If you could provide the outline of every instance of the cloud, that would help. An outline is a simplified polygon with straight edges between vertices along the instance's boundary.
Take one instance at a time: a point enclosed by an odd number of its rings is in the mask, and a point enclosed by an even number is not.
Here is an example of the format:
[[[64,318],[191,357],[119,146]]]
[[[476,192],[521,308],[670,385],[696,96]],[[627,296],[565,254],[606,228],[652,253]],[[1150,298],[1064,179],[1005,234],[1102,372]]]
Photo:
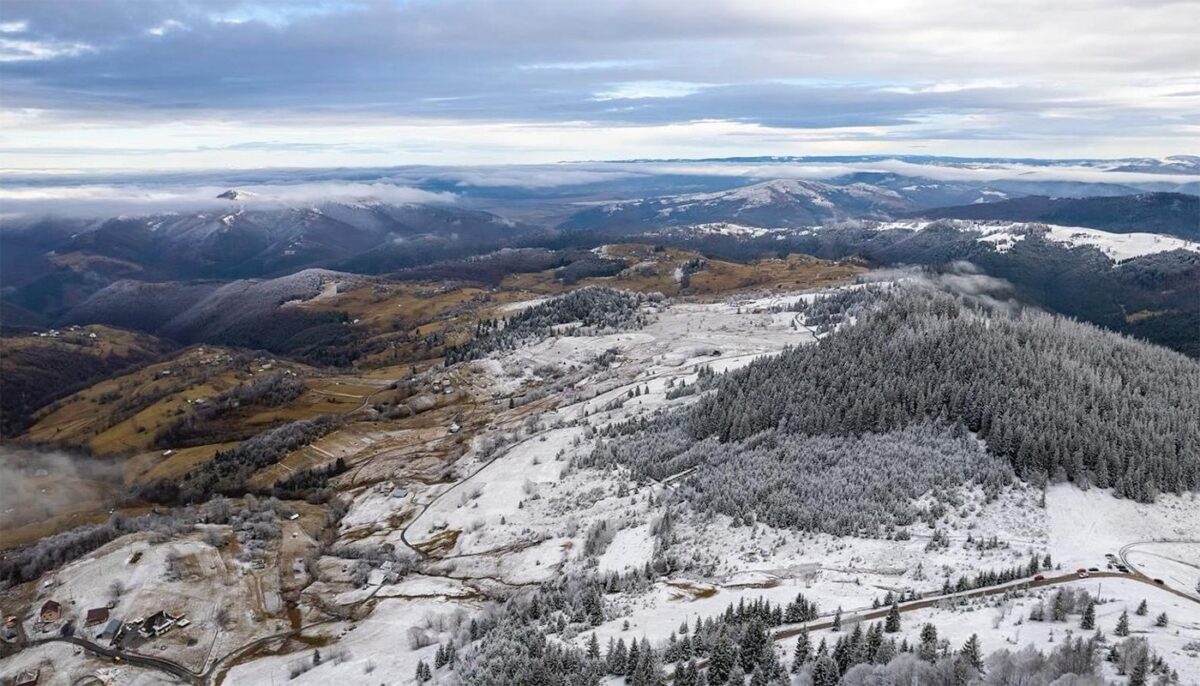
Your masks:
[[[235,188],[250,195],[236,202],[216,197],[228,189],[230,185],[212,185],[204,182],[160,185],[143,179],[121,184],[81,184],[69,185],[35,184],[0,188],[0,204],[6,215],[47,215],[83,217],[132,216],[160,213],[214,210],[232,210],[238,207],[265,208],[302,206],[327,202],[353,202],[374,201],[392,204],[442,204],[455,202],[458,198],[452,193],[434,192],[388,183],[362,183],[343,181],[303,181],[287,184],[238,184]]]
[[[1113,188],[1194,192],[1200,175],[1110,170],[1127,165],[1125,160],[1044,161],[923,157],[902,158],[866,155],[859,157],[830,157],[735,160],[660,160],[511,165],[427,166],[191,171],[145,172],[25,172],[13,170],[0,174],[0,216],[52,214],[87,217],[229,209],[237,204],[216,197],[230,188],[254,194],[240,204],[253,207],[303,206],[329,201],[353,202],[371,200],[389,203],[449,203],[480,202],[489,197],[539,199],[556,202],[563,199],[637,197],[677,193],[682,188],[732,187],[778,178],[825,180],[861,172],[889,173],[935,181],[1105,184],[1107,193]]]
[[[0,445],[0,501],[4,506],[0,516],[0,524],[6,527],[15,527],[46,519],[64,512],[105,502],[114,503],[121,493],[122,477],[121,465],[115,462],[74,455],[59,451],[37,451]]]
[[[744,140],[802,146],[785,131],[841,131],[844,151],[921,146],[958,155],[970,143],[1013,154],[1076,154],[1092,145],[1124,154],[1185,152],[1198,144],[1200,43],[1194,39],[1195,2],[983,3],[919,0],[880,5],[876,2],[798,3],[793,0],[663,0],[590,3],[480,0],[323,2],[299,3],[282,0],[167,0],[151,3],[91,0],[83,13],[73,3],[7,0],[2,40],[9,41],[4,108],[48,112],[47,127],[135,131],[147,122],[172,130],[176,140],[186,140],[199,125],[246,140],[268,140],[273,121],[286,120],[307,129],[307,143],[352,137],[362,121],[400,124],[391,154],[420,147],[419,123],[542,126],[536,141],[488,151],[508,160],[521,154],[542,160],[578,158],[612,127],[642,127],[648,130],[717,121],[743,127]],[[328,148],[270,151],[271,159],[362,160],[361,150]],[[689,142],[694,157],[737,142],[731,139]],[[237,159],[236,150],[220,155],[212,147],[180,158]],[[17,128],[0,145],[15,143],[37,130]],[[554,126],[575,125],[575,136],[556,135]]]

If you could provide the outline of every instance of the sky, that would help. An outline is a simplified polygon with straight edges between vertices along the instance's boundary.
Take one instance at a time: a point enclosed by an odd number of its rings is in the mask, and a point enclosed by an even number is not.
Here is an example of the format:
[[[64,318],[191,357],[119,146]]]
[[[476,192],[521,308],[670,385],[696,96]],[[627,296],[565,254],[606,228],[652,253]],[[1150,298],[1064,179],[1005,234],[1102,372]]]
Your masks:
[[[0,4],[0,170],[67,174],[81,170],[231,169],[429,164],[526,164],[576,160],[786,155],[928,154],[962,156],[1102,158],[1200,153],[1200,0],[913,1],[701,0],[317,0],[3,0]]]

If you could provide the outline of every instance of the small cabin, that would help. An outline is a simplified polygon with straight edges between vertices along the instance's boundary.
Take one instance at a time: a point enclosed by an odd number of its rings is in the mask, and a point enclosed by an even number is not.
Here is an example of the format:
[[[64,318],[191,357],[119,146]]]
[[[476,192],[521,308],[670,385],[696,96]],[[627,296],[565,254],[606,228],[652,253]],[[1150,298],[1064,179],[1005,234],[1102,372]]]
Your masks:
[[[92,626],[103,623],[108,621],[109,617],[109,607],[98,607],[100,608],[89,609],[85,616],[85,626]]]
[[[51,600],[47,600],[43,605],[40,611],[39,615],[41,622],[55,622],[62,618],[62,607],[57,601]]]

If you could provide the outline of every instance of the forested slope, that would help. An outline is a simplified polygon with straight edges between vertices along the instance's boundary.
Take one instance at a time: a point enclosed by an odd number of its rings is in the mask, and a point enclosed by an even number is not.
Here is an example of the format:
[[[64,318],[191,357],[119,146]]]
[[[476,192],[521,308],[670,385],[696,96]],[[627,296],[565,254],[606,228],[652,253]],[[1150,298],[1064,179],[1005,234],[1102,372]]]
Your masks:
[[[573,463],[580,468],[628,467],[635,478],[659,480],[686,472],[676,492],[697,508],[728,514],[737,523],[765,522],[772,525],[844,535],[903,536],[902,528],[919,520],[935,522],[943,508],[956,506],[962,486],[973,484],[994,495],[1015,474],[1034,482],[1069,479],[1085,486],[1112,487],[1117,495],[1147,501],[1162,492],[1200,489],[1200,364],[1185,356],[1071,320],[1037,312],[1011,313],[972,302],[917,282],[903,286],[847,290],[798,308],[809,325],[830,333],[817,344],[789,349],[719,378],[715,389],[689,408],[648,421],[636,421],[614,427],[596,449]]]
[[[1063,318],[1027,311],[1013,315],[988,311],[945,293],[919,288],[895,288],[878,296],[881,306],[815,345],[791,349],[776,357],[762,359],[725,378],[714,396],[704,399],[686,418],[692,439],[742,440],[767,429],[787,433],[847,435],[887,431],[932,419],[960,422],[987,442],[989,452],[1007,458],[1020,476],[1056,476],[1116,489],[1117,494],[1148,501],[1161,491],[1195,490],[1200,483],[1200,364],[1182,355]]]
[[[478,358],[495,351],[513,349],[525,343],[559,333],[570,333],[569,326],[578,326],[582,333],[594,333],[601,330],[624,330],[640,328],[644,323],[641,313],[641,306],[646,297],[636,293],[599,286],[592,286],[579,289],[525,309],[504,320],[489,319],[480,321],[474,337],[465,344],[448,349],[446,353],[446,365]]]

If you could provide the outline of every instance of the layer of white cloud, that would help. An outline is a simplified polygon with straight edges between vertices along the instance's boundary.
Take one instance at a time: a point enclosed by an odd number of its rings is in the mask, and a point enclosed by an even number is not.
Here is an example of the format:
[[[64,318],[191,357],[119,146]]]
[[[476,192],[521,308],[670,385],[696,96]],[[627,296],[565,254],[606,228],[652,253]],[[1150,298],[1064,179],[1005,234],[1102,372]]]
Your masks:
[[[395,161],[465,162],[473,144],[487,161],[525,161],[642,155],[708,156],[725,153],[912,152],[1022,156],[1166,154],[1200,149],[1200,40],[1200,5],[1194,0],[966,3],[949,0],[802,2],[791,0],[669,0],[594,2],[467,0],[297,3],[289,0],[169,0],[164,2],[7,0],[0,30],[0,59],[7,60],[0,118],[12,121],[14,112],[47,112],[43,121],[4,126],[0,147],[13,167],[96,166],[120,167],[376,164],[389,155]],[[260,146],[254,159],[235,146],[281,142],[286,145]],[[468,134],[461,144],[438,139],[447,130]],[[277,120],[290,131],[279,139]]]
[[[247,193],[236,202],[216,197],[230,188],[226,186],[205,184],[157,185],[144,180],[124,184],[44,185],[0,188],[0,216],[53,214],[59,216],[98,217],[122,215],[128,216],[175,212],[214,210],[230,210],[240,206],[261,208],[302,206],[330,202],[379,202],[391,204],[424,204],[453,203],[458,198],[452,193],[437,193],[389,183],[359,183],[343,181],[301,182],[289,184],[244,184],[235,189]]]

